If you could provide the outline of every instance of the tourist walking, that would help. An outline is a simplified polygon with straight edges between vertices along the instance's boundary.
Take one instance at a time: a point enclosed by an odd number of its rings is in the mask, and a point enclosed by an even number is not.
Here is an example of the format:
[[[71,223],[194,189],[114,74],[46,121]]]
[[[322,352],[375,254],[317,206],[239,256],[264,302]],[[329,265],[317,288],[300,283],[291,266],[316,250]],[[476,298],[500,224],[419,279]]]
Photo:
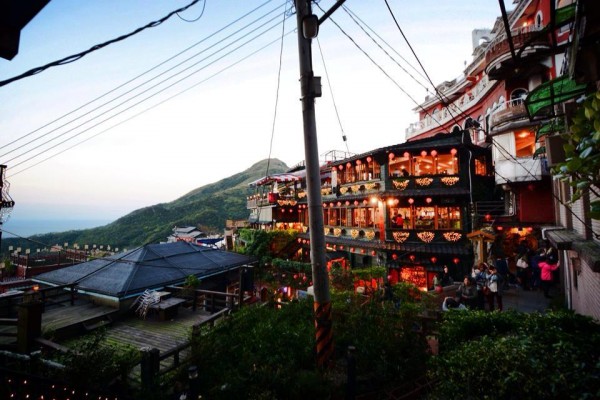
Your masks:
[[[486,275],[488,291],[487,297],[489,309],[490,311],[494,311],[496,302],[498,310],[502,311],[503,309],[502,292],[503,294],[503,284],[504,284],[502,276],[498,274],[497,270],[494,266],[490,266]]]
[[[549,293],[551,288],[553,285],[553,272],[558,269],[558,261],[555,255],[551,253],[551,255],[547,257],[545,261],[540,261],[538,264],[540,271],[541,285],[545,298],[553,298]]]

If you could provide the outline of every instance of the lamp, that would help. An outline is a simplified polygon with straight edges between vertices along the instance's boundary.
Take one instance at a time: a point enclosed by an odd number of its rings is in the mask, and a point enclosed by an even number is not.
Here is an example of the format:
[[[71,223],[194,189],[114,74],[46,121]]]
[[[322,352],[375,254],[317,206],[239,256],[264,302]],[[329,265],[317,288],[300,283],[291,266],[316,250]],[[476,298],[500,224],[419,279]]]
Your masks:
[[[317,37],[319,30],[319,24],[318,17],[314,13],[303,18],[302,23],[302,29],[303,35],[305,39],[313,39]]]

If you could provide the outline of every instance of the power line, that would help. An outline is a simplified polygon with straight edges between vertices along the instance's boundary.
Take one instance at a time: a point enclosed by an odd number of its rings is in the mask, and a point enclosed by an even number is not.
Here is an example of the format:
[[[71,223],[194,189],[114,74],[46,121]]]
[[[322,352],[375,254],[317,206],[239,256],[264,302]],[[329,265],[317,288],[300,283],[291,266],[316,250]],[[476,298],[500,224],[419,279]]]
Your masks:
[[[0,87],[4,86],[18,80],[41,73],[47,69],[53,67],[68,64],[77,61],[90,53],[103,48],[111,44],[124,40],[141,32],[149,28],[153,28],[161,24],[167,20],[173,15],[186,10],[196,4],[199,0],[193,0],[192,2],[185,6],[171,12],[162,18],[158,20],[149,23],[129,33],[110,40],[103,43],[94,45],[88,50],[68,56],[64,58],[30,70],[19,75],[2,81],[0,81]]]
[[[152,106],[139,112],[128,118],[116,124],[97,133],[92,136],[54,154],[40,161],[35,164],[22,169],[10,175],[11,178],[16,175],[36,166],[57,156],[92,139],[145,113],[184,93],[209,80],[251,57],[275,43],[279,41],[279,38],[266,44],[253,52],[231,64],[223,68],[212,75],[167,98]],[[295,28],[284,35],[286,36],[291,33],[295,32]],[[98,125],[98,123],[92,127],[88,128],[84,132],[89,130]]]
[[[268,13],[258,18],[241,28],[210,46],[180,62],[174,66],[130,89],[116,97],[109,100],[79,116],[55,128],[44,134],[1,155],[3,157],[16,151],[74,122],[88,115],[138,89],[150,82],[182,65],[192,59],[239,33],[253,24],[267,16],[281,7],[281,5]],[[154,85],[135,95],[129,98],[115,106],[58,135],[51,139],[11,159],[6,161],[6,164],[48,143],[53,141],[78,128],[102,116],[127,103],[133,99],[155,88],[161,84],[179,75],[211,57],[242,39],[242,36],[206,57],[183,69],[173,74]],[[276,16],[256,28],[245,34],[245,36],[256,31],[270,22],[276,19]],[[115,91],[115,88],[107,93]],[[105,96],[106,94],[97,98],[98,99]],[[198,44],[207,39],[205,39],[197,43]],[[155,67],[147,72],[157,68]]]
[[[341,27],[334,19],[330,17],[329,20],[350,40],[374,65],[389,79],[414,103],[427,115],[431,117],[442,129],[443,125],[432,115],[425,109],[388,74],[364,49],[346,32]],[[323,9],[317,4],[317,5],[323,12]]]
[[[151,68],[103,94],[67,113],[24,135],[12,141],[5,145],[0,147],[1,150],[28,137],[44,128],[45,128],[101,99],[123,87],[149,73],[190,50],[240,21],[274,0],[267,0],[267,1],[228,24],[227,25],[188,47]],[[236,31],[235,33],[239,32],[255,22],[263,18],[279,8],[280,5],[266,14]],[[86,115],[85,114],[68,122],[70,123]],[[174,67],[178,66],[191,59],[188,58]],[[68,123],[53,130],[52,132],[68,124]],[[0,155],[1,158],[11,152]],[[151,79],[152,80],[161,75],[159,75]],[[194,55],[195,56],[202,53],[201,52]],[[146,83],[151,80],[144,82]]]
[[[323,64],[324,69],[327,79],[327,81],[334,108],[340,128],[342,134],[342,138],[347,150],[348,154],[350,153],[347,141],[347,137],[342,126],[341,120],[339,114],[335,100],[330,79],[326,65],[325,60],[319,40],[317,36],[317,42],[319,50]]]
[[[150,95],[128,107],[110,116],[88,128],[44,150],[29,158],[14,165],[16,167],[64,143],[113,118],[121,114],[159,94],[183,81],[236,51],[265,34],[277,26],[278,22],[232,50],[206,65],[192,72],[180,79]],[[63,133],[7,161],[7,163],[21,157],[42,146],[61,137],[74,130],[110,112],[141,95],[157,87],[163,83],[178,75],[212,56],[243,38],[239,38],[229,44],[220,50],[215,52],[209,56],[187,68],[163,80],[147,89],[124,101],[106,111]],[[251,32],[254,32],[273,20],[273,18]]]
[[[200,14],[197,18],[190,20],[187,19],[182,17],[177,12],[177,16],[182,20],[190,23],[197,22],[203,15],[205,11],[206,5],[206,0],[204,0],[203,6],[202,10]]]

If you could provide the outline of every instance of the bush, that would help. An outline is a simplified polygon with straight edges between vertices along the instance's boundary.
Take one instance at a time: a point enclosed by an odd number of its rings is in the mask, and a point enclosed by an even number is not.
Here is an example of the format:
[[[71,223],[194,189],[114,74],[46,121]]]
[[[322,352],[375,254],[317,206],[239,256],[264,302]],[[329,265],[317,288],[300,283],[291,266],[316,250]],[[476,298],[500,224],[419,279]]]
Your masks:
[[[440,381],[432,398],[527,399],[585,399],[600,398],[600,326],[589,318],[571,313],[528,314],[514,312],[496,313],[470,312],[466,313],[447,313],[440,331],[440,355],[432,364],[431,378]]]

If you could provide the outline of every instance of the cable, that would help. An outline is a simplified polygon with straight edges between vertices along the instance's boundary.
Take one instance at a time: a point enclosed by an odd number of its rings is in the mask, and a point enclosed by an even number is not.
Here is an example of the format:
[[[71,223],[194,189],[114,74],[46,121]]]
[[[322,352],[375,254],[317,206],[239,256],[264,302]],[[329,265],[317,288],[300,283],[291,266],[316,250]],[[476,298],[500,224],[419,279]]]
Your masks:
[[[76,112],[110,94],[136,80],[167,63],[223,31],[264,6],[274,0],[267,0],[267,1],[218,30],[201,40],[165,60],[151,68],[105,93],[71,111],[36,129],[12,141],[5,145],[0,147],[0,149],[3,149],[26,138],[44,128]],[[278,6],[278,7],[258,19],[261,19],[282,6]],[[235,32],[236,34],[251,24],[249,24]],[[184,62],[190,59],[188,57]],[[175,65],[178,66],[182,64],[182,63]],[[0,155],[2,157],[7,154]],[[83,117],[81,116],[74,120]],[[251,23],[257,22],[256,20]],[[73,120],[68,123],[75,121]]]
[[[68,141],[109,120],[144,102],[170,88],[227,56],[238,50],[259,37],[263,35],[278,25],[277,23],[232,50],[203,67],[194,71],[166,87],[165,87],[132,105],[126,108],[86,129],[31,157],[14,165],[16,167]],[[16,159],[52,141],[97,118],[141,95],[156,87],[179,74],[198,64],[200,61],[178,73],[175,74],[153,86],[134,96],[91,119],[59,135],[54,138],[23,153],[7,161],[7,163]],[[227,47],[241,39],[239,38],[225,47]],[[265,26],[266,23],[259,27]],[[218,51],[210,55],[218,53]],[[253,32],[258,29],[257,27]]]
[[[429,92],[429,88],[422,83],[417,79],[408,71],[393,57],[373,38],[356,19],[353,14],[350,13],[344,5],[342,7],[359,28],[385,53],[389,58],[411,78],[419,85]],[[408,63],[405,59],[396,52],[404,61]],[[415,69],[412,65],[408,64],[414,69]],[[369,30],[373,31],[370,27]]]
[[[206,0],[204,0],[202,11],[198,17],[192,20],[189,20],[182,17],[177,12],[177,16],[182,20],[186,22],[192,23],[198,21],[203,15],[205,10],[206,4]]]
[[[326,76],[329,89],[337,119],[339,124],[342,135],[342,138],[347,150],[347,153],[350,154],[350,153],[347,141],[347,137],[342,126],[341,120],[339,114],[332,89],[331,82],[325,62],[325,60],[319,40],[317,36],[317,42],[323,65]]]
[[[389,79],[411,100],[426,114],[424,115],[430,116],[442,129],[443,126],[437,119],[426,110],[411,96],[379,65],[365,50],[361,48],[351,36],[343,30],[339,24],[332,18],[330,16],[329,20],[350,40],[370,61]],[[323,12],[323,9],[317,4],[317,5]]]
[[[207,81],[227,70],[258,53],[278,41],[279,39],[270,42],[241,59],[218,71],[212,75],[183,90],[136,114],[80,142],[46,158],[35,164],[22,169],[10,175],[10,178],[38,165],[55,157],[94,138],[114,128],[139,116],[161,105]],[[286,36],[295,31],[293,30],[285,34]],[[87,131],[98,125],[98,123],[92,127],[85,130]]]
[[[96,44],[87,50],[64,58],[30,70],[17,76],[1,81],[0,82],[0,87],[4,86],[18,80],[41,73],[47,69],[53,67],[68,64],[76,61],[82,58],[86,55],[114,43],[121,41],[137,34],[148,28],[153,28],[161,24],[167,20],[173,15],[186,10],[201,0],[194,0],[186,6],[185,6],[171,12],[164,17],[156,21],[151,22],[129,33],[110,40],[100,44]]]
[[[440,100],[442,105],[446,108],[451,117],[456,124],[460,126],[460,124],[452,113],[446,102],[449,98],[444,99],[439,91],[430,78],[416,53],[404,33],[396,19],[394,14],[388,2],[388,0],[384,0],[389,11],[395,23],[401,34],[415,58],[422,69],[427,79],[434,89],[437,96]]]
[[[70,124],[115,101],[174,69],[210,49],[230,38],[273,12],[279,8],[279,6],[270,12],[258,18],[212,45],[195,54],[172,67],[149,79],[129,90],[91,110],[78,117],[73,119],[26,143],[19,146],[12,150],[0,155],[0,158],[12,153]],[[163,83],[188,70],[237,42],[244,37],[240,37],[217,51],[178,72],[173,74],[154,85],[111,108],[51,139],[5,162],[8,163],[50,142],[55,140],[76,129],[102,116],[135,98],[145,93]],[[246,35],[254,32],[275,19],[273,18],[258,27],[245,34]],[[109,93],[115,90],[114,88]]]

